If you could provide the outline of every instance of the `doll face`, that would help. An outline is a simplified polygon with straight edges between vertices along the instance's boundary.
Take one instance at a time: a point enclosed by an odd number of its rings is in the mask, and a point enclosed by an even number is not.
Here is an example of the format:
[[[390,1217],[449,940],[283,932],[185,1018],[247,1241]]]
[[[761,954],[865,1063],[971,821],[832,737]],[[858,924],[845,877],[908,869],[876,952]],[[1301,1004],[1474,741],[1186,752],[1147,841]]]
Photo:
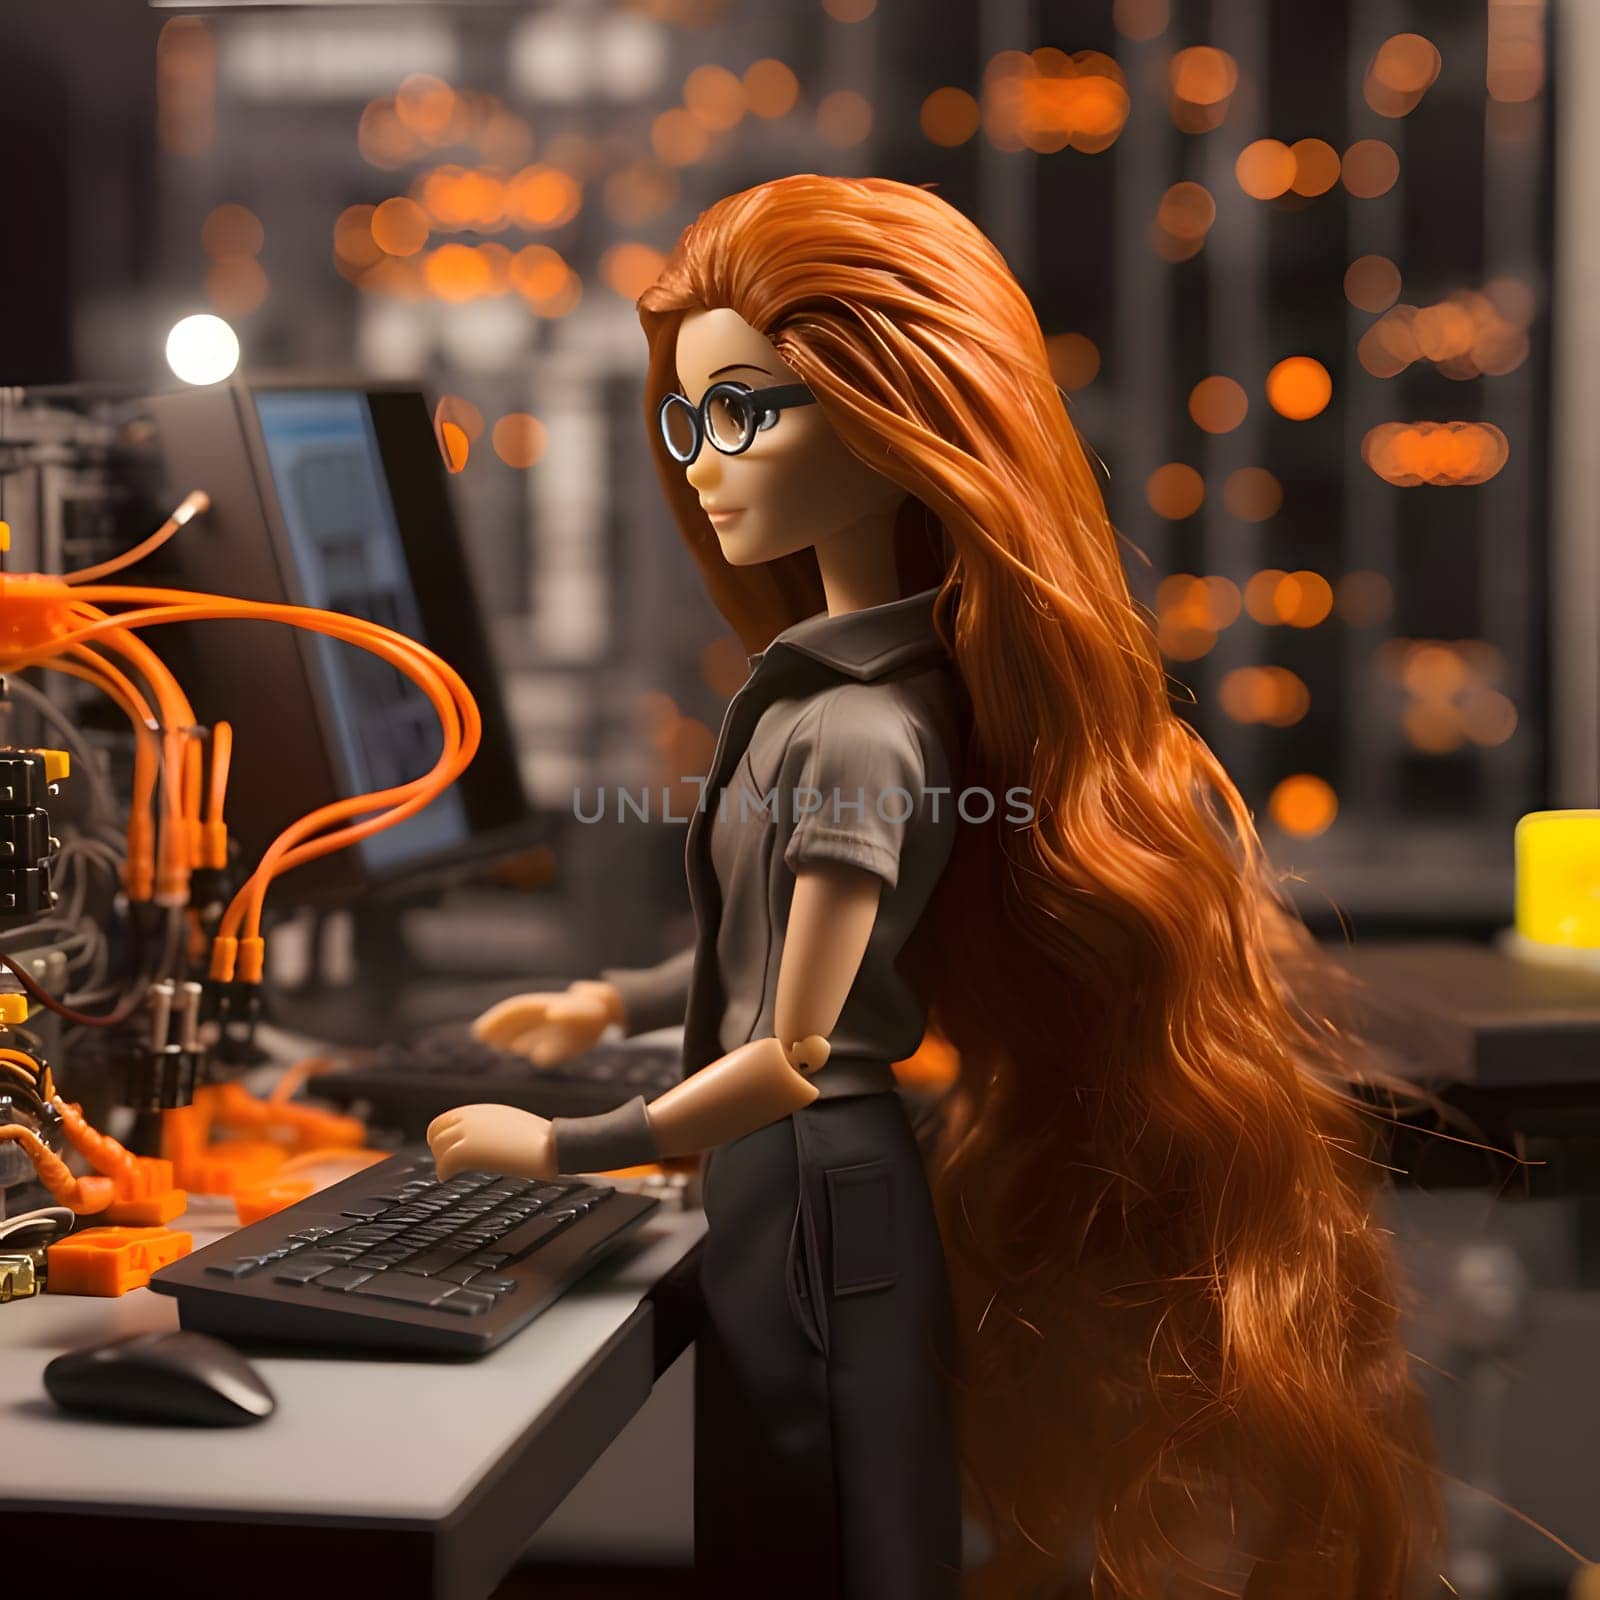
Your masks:
[[[889,517],[907,493],[864,463],[839,438],[818,403],[783,409],[774,424],[757,432],[748,450],[728,457],[703,440],[698,456],[684,470],[717,534],[722,553],[732,566],[754,565],[821,544],[873,518]],[[734,382],[756,389],[804,382],[798,373],[781,359],[771,342],[729,307],[687,313],[680,326],[675,350],[680,392],[696,405],[711,383]]]

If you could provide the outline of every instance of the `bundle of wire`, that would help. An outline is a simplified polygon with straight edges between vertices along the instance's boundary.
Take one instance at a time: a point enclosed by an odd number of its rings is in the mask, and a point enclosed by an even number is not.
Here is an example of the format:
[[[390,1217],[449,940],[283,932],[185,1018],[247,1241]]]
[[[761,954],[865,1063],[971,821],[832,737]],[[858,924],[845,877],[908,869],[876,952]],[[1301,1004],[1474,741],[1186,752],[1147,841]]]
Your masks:
[[[455,669],[416,641],[361,618],[330,611],[175,590],[107,584],[98,581],[150,554],[210,503],[199,491],[190,495],[154,535],[111,561],[64,576],[0,573],[0,675],[35,667],[66,673],[93,683],[124,711],[133,729],[136,746],[122,883],[130,903],[152,902],[180,916],[189,902],[191,873],[228,864],[224,804],[233,733],[226,722],[202,730],[179,683],[140,635],[143,630],[174,622],[268,620],[338,639],[379,656],[417,685],[439,717],[444,744],[434,767],[407,782],[321,806],[284,828],[226,907],[212,942],[210,976],[216,982],[260,983],[264,959],[262,908],[271,883],[283,873],[400,822],[425,807],[459,776],[479,748],[481,721],[476,703]]]

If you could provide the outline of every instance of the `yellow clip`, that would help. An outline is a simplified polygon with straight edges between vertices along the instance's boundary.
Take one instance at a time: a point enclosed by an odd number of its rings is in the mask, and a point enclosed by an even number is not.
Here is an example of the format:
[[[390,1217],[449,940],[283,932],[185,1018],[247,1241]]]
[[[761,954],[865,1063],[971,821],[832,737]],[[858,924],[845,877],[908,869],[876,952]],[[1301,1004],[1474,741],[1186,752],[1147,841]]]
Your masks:
[[[54,749],[37,749],[32,753],[37,753],[45,759],[47,782],[58,783],[70,776],[70,756],[67,751]]]
[[[21,1025],[26,1022],[29,1010],[28,997],[20,992],[0,993],[0,1025],[7,1026]]]
[[[11,545],[11,530],[8,522],[0,521],[0,553],[9,552]]]

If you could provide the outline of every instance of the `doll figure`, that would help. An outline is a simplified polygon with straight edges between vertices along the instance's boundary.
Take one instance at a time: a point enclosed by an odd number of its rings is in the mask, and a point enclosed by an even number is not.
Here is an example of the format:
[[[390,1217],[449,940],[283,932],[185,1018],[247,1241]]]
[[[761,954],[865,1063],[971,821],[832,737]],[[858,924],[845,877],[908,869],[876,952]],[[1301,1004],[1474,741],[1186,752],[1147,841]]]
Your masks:
[[[696,1546],[711,1592],[920,1600],[960,1589],[962,1495],[989,1548],[970,1590],[1005,1597],[1047,1593],[1091,1573],[1097,1598],[1243,1593],[1255,1600],[1401,1600],[1425,1569],[1439,1535],[1428,1431],[1398,1337],[1393,1260],[1372,1212],[1378,1170],[1350,1084],[1367,1074],[1357,1041],[1313,1000],[1326,969],[1266,867],[1247,809],[1210,751],[1173,709],[1153,631],[1131,598],[1100,492],[1052,379],[1038,319],[995,248],[931,191],[891,181],[799,175],[725,198],[691,224],[639,308],[649,347],[646,418],[662,489],[713,598],[753,652],[750,678],[731,702],[686,847],[696,946],[656,968],[507,1000],[478,1021],[480,1035],[547,1062],[588,1046],[614,1021],[630,1032],[684,1022],[684,1081],[649,1104],[554,1123],[500,1106],[458,1107],[428,1130],[440,1174],[475,1168],[540,1177],[706,1150],[705,1326],[696,1357]],[[956,1049],[961,1071],[920,1150],[890,1072],[931,1027]]]

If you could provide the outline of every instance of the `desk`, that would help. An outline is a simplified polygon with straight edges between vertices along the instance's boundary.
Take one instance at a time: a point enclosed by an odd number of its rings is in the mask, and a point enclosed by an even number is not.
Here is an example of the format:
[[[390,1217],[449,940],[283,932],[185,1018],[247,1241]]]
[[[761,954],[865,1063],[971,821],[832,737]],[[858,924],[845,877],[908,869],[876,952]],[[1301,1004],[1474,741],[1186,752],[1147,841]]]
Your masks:
[[[62,1350],[179,1323],[176,1302],[143,1289],[113,1300],[49,1295],[0,1307],[0,1506],[9,1530],[0,1563],[8,1585],[33,1577],[58,1594],[86,1593],[144,1571],[153,1593],[308,1600],[343,1589],[445,1600],[483,1600],[515,1562],[528,1540],[648,1396],[654,1380],[693,1337],[685,1288],[705,1225],[702,1213],[657,1211],[618,1250],[519,1334],[481,1360],[464,1363],[253,1354],[251,1358],[279,1399],[276,1412],[262,1424],[223,1431],[103,1422],[62,1413],[45,1397],[40,1374]],[[227,1231],[216,1211],[192,1213],[174,1225],[194,1231],[196,1248]]]

